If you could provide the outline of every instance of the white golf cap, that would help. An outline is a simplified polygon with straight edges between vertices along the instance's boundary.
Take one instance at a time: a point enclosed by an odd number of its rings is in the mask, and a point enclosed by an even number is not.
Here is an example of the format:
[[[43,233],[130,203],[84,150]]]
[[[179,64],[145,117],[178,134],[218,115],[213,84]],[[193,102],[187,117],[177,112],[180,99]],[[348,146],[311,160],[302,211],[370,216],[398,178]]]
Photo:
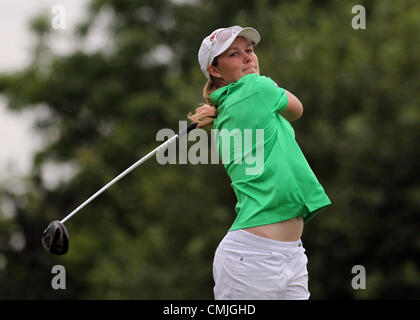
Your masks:
[[[214,58],[222,53],[229,48],[229,47],[236,38],[236,37],[240,36],[244,37],[256,45],[260,42],[261,38],[258,32],[254,28],[248,27],[243,28],[239,26],[233,26],[226,28],[220,28],[214,31],[208,36],[203,40],[201,46],[199,50],[198,57],[200,67],[207,79],[210,79],[210,76],[206,68],[213,63]]]

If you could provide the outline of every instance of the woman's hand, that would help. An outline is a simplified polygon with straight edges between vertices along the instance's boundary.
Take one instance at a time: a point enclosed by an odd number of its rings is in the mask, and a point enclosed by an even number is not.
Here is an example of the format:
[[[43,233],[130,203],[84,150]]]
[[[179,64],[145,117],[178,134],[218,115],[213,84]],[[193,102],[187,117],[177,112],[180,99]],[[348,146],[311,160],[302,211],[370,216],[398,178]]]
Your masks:
[[[213,123],[214,122],[214,118],[218,115],[217,109],[213,106],[208,104],[205,104],[195,109],[195,114],[188,113],[188,119],[192,121],[192,122],[196,122],[198,123],[197,128],[202,128],[207,126]]]

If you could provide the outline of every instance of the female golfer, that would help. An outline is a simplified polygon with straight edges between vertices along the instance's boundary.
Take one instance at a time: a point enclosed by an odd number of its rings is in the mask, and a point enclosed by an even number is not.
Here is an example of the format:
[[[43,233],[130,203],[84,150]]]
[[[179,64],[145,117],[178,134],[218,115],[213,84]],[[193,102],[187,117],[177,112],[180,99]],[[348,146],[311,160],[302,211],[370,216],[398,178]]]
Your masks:
[[[259,64],[254,49],[261,37],[255,29],[234,26],[215,30],[202,41],[198,56],[201,69],[208,80],[202,93],[207,103],[195,109],[195,114],[190,114],[189,118],[201,127],[212,124],[220,133],[217,139],[219,153],[226,170],[237,198],[235,221],[216,250],[213,267],[215,299],[309,299],[308,287],[307,259],[301,240],[304,225],[321,209],[331,203],[307,162],[295,139],[294,131],[290,123],[302,116],[303,108],[301,102],[291,93],[280,87],[268,77],[259,75]],[[243,141],[242,145],[227,142],[230,140]],[[252,142],[246,142],[247,130]],[[263,161],[254,161],[259,155]]]

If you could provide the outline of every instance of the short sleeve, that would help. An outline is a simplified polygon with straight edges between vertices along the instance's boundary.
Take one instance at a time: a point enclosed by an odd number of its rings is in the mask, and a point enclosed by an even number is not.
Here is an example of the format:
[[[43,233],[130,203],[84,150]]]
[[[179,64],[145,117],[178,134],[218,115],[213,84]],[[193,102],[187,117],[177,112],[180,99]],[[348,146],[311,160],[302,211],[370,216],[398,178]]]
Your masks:
[[[261,76],[258,82],[258,90],[261,94],[264,100],[271,112],[276,113],[283,110],[287,107],[288,101],[285,89],[281,88],[269,77]]]
[[[274,92],[275,90],[275,96],[273,104],[274,109],[272,110],[276,112],[282,111],[286,108],[288,104],[288,100],[287,95],[285,89],[281,88],[273,81],[273,83],[275,87]]]

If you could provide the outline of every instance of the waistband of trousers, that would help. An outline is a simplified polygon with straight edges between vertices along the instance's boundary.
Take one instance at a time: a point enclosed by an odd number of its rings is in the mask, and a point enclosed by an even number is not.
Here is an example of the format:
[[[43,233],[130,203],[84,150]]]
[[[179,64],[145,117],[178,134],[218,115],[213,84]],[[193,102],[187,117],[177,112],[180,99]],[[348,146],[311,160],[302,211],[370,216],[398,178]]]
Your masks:
[[[275,252],[283,252],[288,249],[294,249],[303,248],[302,240],[293,241],[289,242],[283,241],[279,241],[271,239],[256,235],[241,229],[237,230],[229,231],[226,235],[223,241],[232,241],[263,250],[267,250]]]

